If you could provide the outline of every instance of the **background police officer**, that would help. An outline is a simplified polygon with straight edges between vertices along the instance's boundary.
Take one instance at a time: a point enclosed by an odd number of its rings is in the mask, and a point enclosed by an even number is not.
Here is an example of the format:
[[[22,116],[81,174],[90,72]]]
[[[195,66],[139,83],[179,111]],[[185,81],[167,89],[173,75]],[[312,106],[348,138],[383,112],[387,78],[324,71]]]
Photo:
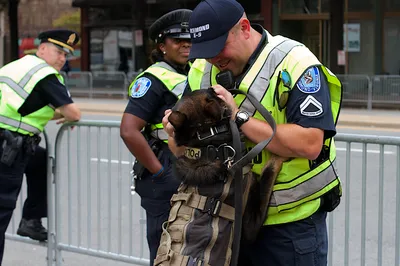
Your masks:
[[[291,159],[284,163],[274,186],[267,218],[254,243],[242,247],[240,265],[253,266],[265,265],[274,266],[322,266],[327,264],[327,255],[328,243],[326,221],[327,213],[337,207],[341,195],[340,183],[334,166],[336,155],[333,138],[336,133],[335,124],[338,118],[341,102],[342,88],[339,80],[301,43],[279,36],[273,36],[259,25],[250,24],[242,7],[236,0],[205,0],[200,2],[193,11],[189,24],[192,35],[192,46],[189,58],[195,60],[188,75],[188,83],[193,90],[213,85],[215,92],[232,107],[234,120],[248,140],[246,144],[248,148],[272,136],[272,129],[256,112],[253,106],[242,97],[235,97],[225,88],[215,82],[217,74],[227,71],[231,71],[234,81],[235,87],[255,97],[273,116],[277,124],[275,137],[261,154],[261,162],[253,162],[252,172],[258,175],[272,154]],[[173,130],[167,122],[168,113],[163,119],[167,131],[171,135]],[[173,142],[168,142],[174,151]]]
[[[172,108],[183,91],[189,67],[187,61],[191,45],[188,24],[191,11],[186,9],[181,9],[167,13],[153,23],[149,29],[149,37],[155,42],[156,46],[151,55],[151,60],[155,63],[138,76],[129,87],[129,101],[122,119],[120,133],[126,145],[137,160],[136,166],[142,165],[144,171],[135,168],[137,173],[142,171],[136,182],[136,191],[141,197],[141,205],[146,210],[147,224],[147,238],[150,251],[150,260],[152,265],[158,248],[161,234],[161,225],[168,217],[170,206],[170,198],[177,189],[179,183],[174,177],[171,171],[171,163],[172,155],[166,143],[167,137],[161,123],[165,110]],[[144,134],[140,131],[144,128]]]
[[[27,55],[0,68],[0,88],[2,97],[0,101],[0,139],[1,143],[0,150],[0,265],[3,257],[5,233],[13,213],[21,186],[24,172],[30,159],[34,154],[40,140],[39,136],[50,119],[56,119],[58,124],[68,121],[76,121],[80,119],[80,111],[73,102],[68,91],[64,85],[62,77],[59,73],[66,60],[66,56],[73,51],[73,47],[79,40],[77,33],[67,30],[54,30],[41,33],[38,37],[41,41],[36,55]]]

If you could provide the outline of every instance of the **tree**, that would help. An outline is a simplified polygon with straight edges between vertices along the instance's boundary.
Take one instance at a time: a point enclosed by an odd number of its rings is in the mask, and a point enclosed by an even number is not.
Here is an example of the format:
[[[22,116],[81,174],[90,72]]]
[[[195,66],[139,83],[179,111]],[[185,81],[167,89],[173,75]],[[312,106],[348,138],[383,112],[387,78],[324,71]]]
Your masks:
[[[58,28],[65,28],[76,31],[76,32],[80,33],[80,20],[81,22],[80,13],[80,9],[77,10],[77,11],[70,13],[65,13],[61,15],[61,16],[54,20],[53,21],[53,27]]]

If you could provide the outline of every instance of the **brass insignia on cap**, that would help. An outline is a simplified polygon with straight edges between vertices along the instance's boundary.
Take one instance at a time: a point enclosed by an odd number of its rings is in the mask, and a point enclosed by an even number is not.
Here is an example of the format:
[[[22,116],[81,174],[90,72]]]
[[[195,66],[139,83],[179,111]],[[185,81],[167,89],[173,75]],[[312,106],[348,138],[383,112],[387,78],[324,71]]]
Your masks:
[[[74,42],[76,38],[76,34],[74,33],[70,35],[68,40],[67,43],[67,44],[72,45],[73,45]]]

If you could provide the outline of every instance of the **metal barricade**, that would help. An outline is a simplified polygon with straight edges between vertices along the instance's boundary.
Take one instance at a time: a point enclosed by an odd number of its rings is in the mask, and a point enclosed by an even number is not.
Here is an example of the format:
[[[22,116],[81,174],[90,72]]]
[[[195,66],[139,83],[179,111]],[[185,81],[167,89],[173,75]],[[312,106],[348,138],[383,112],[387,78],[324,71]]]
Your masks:
[[[131,195],[130,188],[131,183],[130,172],[134,159],[124,145],[119,135],[120,121],[82,121],[77,123],[65,124],[59,130],[56,137],[54,151],[49,155],[48,200],[49,207],[48,220],[49,238],[47,248],[48,265],[63,265],[62,252],[86,255],[117,261],[132,263],[139,265],[149,265],[148,252],[145,234],[145,215],[139,203],[138,195]],[[400,182],[400,137],[385,137],[368,135],[338,134],[335,138],[336,143],[338,172],[342,182],[343,193],[342,202],[336,210],[328,215],[329,252],[328,257],[329,265],[361,265],[396,266],[400,265]],[[32,243],[36,242],[8,234],[6,238]],[[52,151],[50,142],[47,147]],[[76,126],[72,131],[71,125]]]
[[[66,85],[68,89],[73,96],[85,96],[91,98],[93,97],[93,86],[92,88],[93,80],[92,73],[90,72],[69,72],[66,81]]]
[[[72,131],[69,125],[62,126],[57,134],[55,148],[54,176],[55,182],[55,229],[54,233],[56,265],[62,265],[61,251],[65,251],[141,265],[149,265],[147,246],[145,235],[145,216],[140,204],[138,195],[131,195],[130,187],[131,183],[130,172],[134,158],[124,146],[119,133],[120,122],[83,121],[75,124],[76,126]]]
[[[126,75],[124,72],[114,71],[116,72],[108,71],[92,71],[93,83],[92,85],[93,89],[93,94],[98,95],[104,95],[111,96],[116,95],[121,95],[125,98],[127,96],[128,80]]]
[[[370,79],[367,75],[336,75],[342,83],[343,87],[343,103],[353,105],[351,106],[358,105],[365,106],[369,109],[373,108],[372,107],[372,91]]]
[[[400,75],[378,75],[372,77],[372,85],[373,97],[372,99],[374,103],[379,104],[400,104]]]
[[[343,190],[342,202],[336,210],[329,214],[328,224],[329,232],[329,256],[328,260],[330,265],[341,265],[346,266],[361,265],[396,266],[400,265],[400,214],[400,138],[349,134],[338,134],[335,139],[337,144],[337,162],[339,174],[341,178]]]

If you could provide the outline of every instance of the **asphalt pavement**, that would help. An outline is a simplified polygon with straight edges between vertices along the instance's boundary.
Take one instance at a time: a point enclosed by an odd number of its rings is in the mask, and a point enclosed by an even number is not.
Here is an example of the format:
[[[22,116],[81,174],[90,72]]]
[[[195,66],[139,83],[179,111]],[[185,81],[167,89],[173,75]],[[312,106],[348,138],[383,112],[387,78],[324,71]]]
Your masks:
[[[148,258],[145,236],[144,216],[140,206],[139,197],[130,193],[131,182],[129,173],[134,159],[124,145],[119,136],[118,127],[102,128],[95,126],[82,126],[66,132],[59,141],[57,161],[58,198],[59,220],[61,227],[58,236],[63,245],[84,250],[101,251],[105,254],[119,254],[126,257],[130,256]],[[367,158],[363,159],[363,145],[357,144],[347,145],[343,142],[338,142],[337,166],[345,191],[341,204],[329,218],[329,222],[332,256],[331,266],[346,265],[344,258],[348,257],[349,265],[377,265],[378,244],[382,241],[383,265],[394,265],[396,217],[393,210],[396,200],[396,194],[400,187],[396,187],[398,156],[396,148],[392,146],[386,147],[381,158],[379,145],[368,145],[366,151]],[[400,111],[343,109],[339,119],[339,133],[366,134],[400,136]],[[89,99],[77,98],[75,100],[83,112],[83,120],[100,120],[106,125],[110,121],[119,121],[126,106],[127,100],[104,99]],[[46,265],[46,250],[44,246],[28,244],[7,239],[3,265],[20,266],[28,265],[33,266]],[[63,251],[63,265],[96,265],[100,266],[113,265],[119,266],[134,265],[123,262],[117,262]],[[14,215],[14,219],[7,232],[13,235],[18,225],[23,199],[26,195],[25,184]],[[59,128],[54,122],[50,122],[46,130],[53,145]],[[361,251],[362,230],[365,230],[365,250]],[[361,264],[360,255],[363,251],[366,256],[365,264]],[[382,225],[379,219],[379,207],[382,203]],[[366,222],[364,228],[361,218],[365,215]],[[346,218],[349,223],[347,228],[350,234],[346,234]],[[366,188],[366,195],[361,188],[364,183]],[[347,205],[351,214],[345,213]],[[344,252],[346,247],[350,249],[349,253]],[[364,180],[362,175],[363,172],[367,173]],[[379,173],[383,173],[382,180]],[[381,234],[379,227],[383,229]]]

